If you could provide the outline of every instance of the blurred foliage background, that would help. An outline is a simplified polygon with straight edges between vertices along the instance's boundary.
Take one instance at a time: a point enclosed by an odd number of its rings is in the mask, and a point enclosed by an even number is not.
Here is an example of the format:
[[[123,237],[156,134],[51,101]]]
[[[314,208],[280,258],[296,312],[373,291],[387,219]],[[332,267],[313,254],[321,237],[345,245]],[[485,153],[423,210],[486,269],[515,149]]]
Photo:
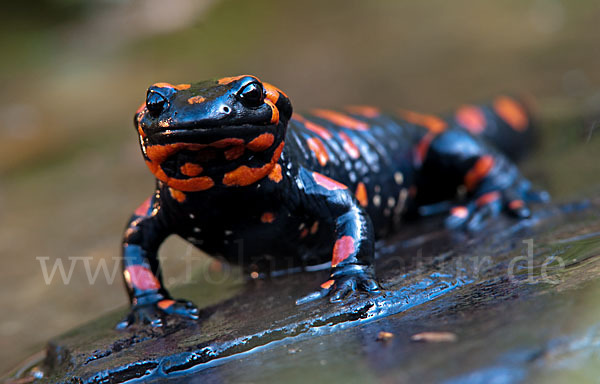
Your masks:
[[[146,86],[159,81],[180,83],[245,73],[253,74],[282,88],[291,98],[297,110],[318,106],[334,107],[346,104],[373,104],[389,109],[400,107],[440,113],[467,101],[484,100],[500,92],[527,92],[537,97],[544,134],[540,150],[525,166],[525,172],[562,200],[597,192],[599,140],[593,136],[594,118],[600,110],[599,32],[600,3],[589,0],[509,0],[497,3],[468,0],[415,2],[384,0],[371,1],[197,0],[42,0],[3,4],[0,44],[0,283],[0,373],[40,348],[47,339],[127,302],[119,275],[112,285],[101,279],[90,286],[82,264],[76,265],[69,285],[57,278],[49,285],[45,284],[37,257],[48,257],[50,262],[71,257],[91,257],[93,269],[103,259],[112,267],[120,253],[119,245],[122,229],[130,213],[152,190],[153,180],[142,161],[132,123],[133,113],[144,99]],[[174,284],[185,262],[177,259],[165,264],[168,284]],[[188,253],[184,244],[172,239],[164,248],[163,256]]]

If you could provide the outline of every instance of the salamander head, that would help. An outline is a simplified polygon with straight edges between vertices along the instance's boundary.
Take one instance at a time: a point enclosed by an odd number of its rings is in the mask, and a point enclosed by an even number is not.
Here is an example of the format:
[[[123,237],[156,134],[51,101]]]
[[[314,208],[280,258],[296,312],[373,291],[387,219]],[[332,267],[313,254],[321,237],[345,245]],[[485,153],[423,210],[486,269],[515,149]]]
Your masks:
[[[217,186],[244,186],[252,184],[268,175],[281,155],[287,125],[292,112],[291,103],[285,94],[274,86],[262,82],[254,76],[237,76],[191,84],[172,85],[167,83],[156,83],[148,89],[145,103],[137,111],[134,120],[139,135],[142,152],[149,168],[157,178],[173,188],[182,191],[201,191]]]

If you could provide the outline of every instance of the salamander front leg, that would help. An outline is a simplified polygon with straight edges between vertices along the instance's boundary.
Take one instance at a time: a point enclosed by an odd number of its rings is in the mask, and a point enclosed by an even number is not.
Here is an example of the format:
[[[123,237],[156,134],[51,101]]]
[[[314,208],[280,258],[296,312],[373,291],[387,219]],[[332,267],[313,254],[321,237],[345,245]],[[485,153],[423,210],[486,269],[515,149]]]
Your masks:
[[[311,185],[308,177],[303,178],[308,192],[312,194],[312,206],[317,207],[320,212],[338,213],[335,225],[336,240],[333,247],[330,279],[321,285],[319,290],[297,300],[296,304],[302,304],[329,296],[332,303],[340,301],[353,292],[359,290],[367,292],[374,292],[380,290],[374,276],[374,233],[371,221],[367,215],[354,199],[345,186],[321,175],[313,173],[311,178],[316,181],[316,185]]]
[[[157,255],[157,249],[168,233],[163,231],[157,216],[157,210],[152,207],[152,200],[148,199],[132,216],[125,232],[123,243],[123,277],[131,301],[131,312],[117,325],[117,329],[123,329],[133,324],[147,324],[157,327],[163,326],[166,315],[177,315],[194,320],[198,318],[198,310],[191,302],[182,300],[173,300],[162,284],[159,263]]]

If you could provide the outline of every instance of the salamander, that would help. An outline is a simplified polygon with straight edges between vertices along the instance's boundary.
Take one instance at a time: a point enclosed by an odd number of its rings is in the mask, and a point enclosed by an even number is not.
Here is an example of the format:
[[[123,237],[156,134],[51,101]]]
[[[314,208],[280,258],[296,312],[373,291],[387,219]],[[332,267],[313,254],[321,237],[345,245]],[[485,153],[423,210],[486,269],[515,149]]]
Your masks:
[[[310,295],[297,299],[299,304],[328,297],[331,302],[341,301],[354,291],[375,292],[380,290],[374,271],[374,241],[398,230],[404,217],[441,202],[454,201],[446,220],[448,228],[477,229],[503,211],[521,219],[530,215],[529,203],[548,200],[547,193],[534,190],[511,160],[526,148],[532,136],[532,119],[524,105],[513,98],[501,96],[484,105],[464,105],[446,118],[400,109],[388,114],[373,106],[351,106],[341,110],[315,109],[305,113],[293,113],[290,99],[282,90],[253,76],[245,75],[188,84],[155,83],[147,91],[145,101],[135,114],[134,122],[144,160],[156,179],[156,190],[133,213],[123,236],[123,274],[133,310],[118,326],[123,328],[135,323],[161,326],[169,314],[197,320],[199,311],[190,301],[173,299],[163,285],[157,250],[166,237],[175,234],[204,251],[259,274],[330,263],[331,276]]]

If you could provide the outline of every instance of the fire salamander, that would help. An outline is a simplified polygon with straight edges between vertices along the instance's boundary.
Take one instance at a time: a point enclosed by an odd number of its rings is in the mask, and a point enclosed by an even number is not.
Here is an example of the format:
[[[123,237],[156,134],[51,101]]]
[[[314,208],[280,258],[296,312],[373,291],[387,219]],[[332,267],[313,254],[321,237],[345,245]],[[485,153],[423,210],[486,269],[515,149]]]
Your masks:
[[[528,202],[548,200],[547,193],[534,191],[509,158],[517,156],[531,139],[531,119],[524,106],[512,98],[500,96],[487,105],[464,105],[447,119],[406,110],[385,114],[372,106],[354,106],[341,110],[315,109],[307,113],[293,114],[289,98],[283,91],[252,76],[245,75],[189,84],[156,83],[148,89],[145,103],[137,110],[134,120],[145,162],[158,181],[154,193],[136,209],[126,228],[123,243],[123,273],[133,310],[119,325],[120,329],[139,322],[161,327],[169,314],[198,319],[198,309],[189,301],[172,299],[162,283],[157,250],[168,235],[176,234],[211,255],[220,255],[229,262],[240,264],[257,274],[331,262],[331,276],[313,293],[297,301],[301,303],[327,297],[333,302],[342,300],[355,290],[372,292],[380,290],[373,273],[374,241],[398,229],[402,217],[423,207],[444,201],[458,201],[450,210],[445,224],[451,228],[476,229],[503,211],[520,218],[529,216]]]

